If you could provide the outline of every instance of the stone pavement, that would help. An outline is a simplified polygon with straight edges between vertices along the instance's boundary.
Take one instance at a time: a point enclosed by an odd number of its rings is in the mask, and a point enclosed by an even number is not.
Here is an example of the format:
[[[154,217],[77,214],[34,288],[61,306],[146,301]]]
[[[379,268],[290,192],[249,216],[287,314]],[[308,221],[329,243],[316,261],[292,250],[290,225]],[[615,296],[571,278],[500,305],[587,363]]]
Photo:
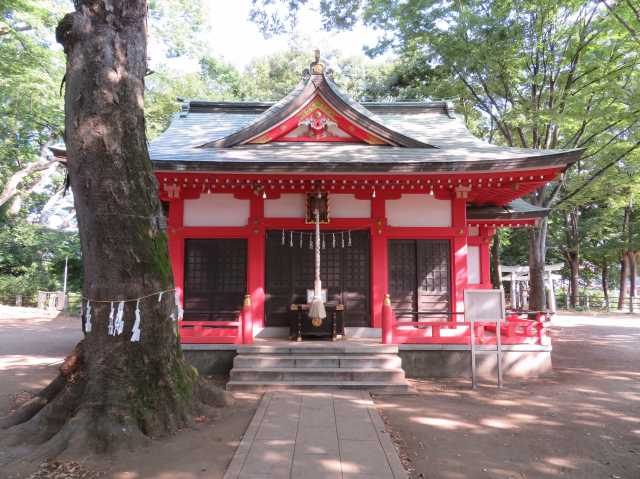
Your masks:
[[[343,390],[309,390],[299,391],[268,392],[264,396],[225,474],[224,479],[379,479],[403,479],[407,477],[389,435],[384,430],[384,424],[372,401],[368,392]]]

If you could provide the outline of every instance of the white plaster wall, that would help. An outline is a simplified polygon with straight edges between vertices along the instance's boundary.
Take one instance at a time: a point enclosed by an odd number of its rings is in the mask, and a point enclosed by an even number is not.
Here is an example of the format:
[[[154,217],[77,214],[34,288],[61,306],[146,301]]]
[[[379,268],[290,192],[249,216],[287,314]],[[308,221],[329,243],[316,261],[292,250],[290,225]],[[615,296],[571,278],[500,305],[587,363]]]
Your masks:
[[[475,226],[471,226],[473,227],[469,227],[469,236],[479,236],[479,227]]]
[[[467,246],[467,259],[468,281],[469,284],[480,284],[481,280],[480,269],[480,246]]]
[[[233,194],[203,194],[197,199],[188,199],[184,201],[184,226],[244,226],[248,224],[248,219],[250,211],[250,200],[236,199]]]
[[[424,194],[410,194],[402,196],[399,200],[386,200],[386,213],[389,226],[410,227],[450,227],[452,218],[451,205],[451,200],[439,200],[430,195]]]
[[[329,198],[330,218],[370,218],[371,214],[371,204],[370,200],[362,200],[356,199],[354,195],[346,194],[334,194],[330,193]]]
[[[282,218],[305,217],[305,194],[282,194],[278,199],[269,199],[265,200],[265,217],[278,218]]]

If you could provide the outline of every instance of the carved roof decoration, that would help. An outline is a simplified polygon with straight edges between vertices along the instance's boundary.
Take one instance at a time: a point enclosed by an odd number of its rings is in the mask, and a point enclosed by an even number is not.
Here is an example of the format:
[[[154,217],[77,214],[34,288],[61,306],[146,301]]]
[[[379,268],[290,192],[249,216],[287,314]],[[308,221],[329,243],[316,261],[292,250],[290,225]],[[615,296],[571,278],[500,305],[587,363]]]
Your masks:
[[[414,148],[436,148],[427,142],[414,138],[386,125],[370,111],[341,92],[331,77],[331,73],[320,60],[316,49],[316,60],[303,73],[302,81],[290,94],[261,113],[250,123],[224,137],[199,145],[203,148],[228,148],[249,144],[263,144],[275,141],[291,141],[296,137],[300,141],[314,142],[319,141],[330,141],[364,143],[371,145],[381,145]],[[285,136],[304,122],[309,122],[311,114],[318,116],[318,111],[320,117],[325,116],[325,122],[332,121],[341,133],[337,135],[306,135],[300,130],[298,136],[290,137]]]

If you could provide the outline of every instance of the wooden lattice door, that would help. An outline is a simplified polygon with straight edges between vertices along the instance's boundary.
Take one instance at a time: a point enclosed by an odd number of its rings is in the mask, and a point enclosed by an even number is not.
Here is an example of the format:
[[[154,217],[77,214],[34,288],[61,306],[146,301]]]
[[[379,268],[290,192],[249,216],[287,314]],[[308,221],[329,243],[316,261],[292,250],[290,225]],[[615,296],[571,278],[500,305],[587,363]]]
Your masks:
[[[247,290],[246,278],[247,244],[246,239],[192,239],[185,242],[185,285],[184,300],[185,320],[222,320],[234,318],[240,310]]]
[[[450,245],[448,240],[424,240],[405,239],[401,240],[390,240],[388,244],[389,252],[388,258],[389,266],[389,289],[393,308],[399,320],[414,320],[418,318],[424,321],[449,319],[447,314],[450,310]],[[415,313],[427,313],[419,315]]]
[[[353,231],[351,235],[351,246],[342,247],[340,235],[335,248],[333,248],[331,232],[325,232],[326,247],[321,250],[321,276],[323,288],[327,288],[328,302],[344,304],[345,308],[343,315],[345,326],[370,326],[370,244],[368,231]],[[282,231],[268,231],[266,241],[266,298],[265,313],[267,326],[289,326],[289,308],[292,303],[306,303],[306,290],[313,287],[314,273],[314,251],[308,247],[308,237],[301,248],[297,236],[294,247],[289,247],[289,238],[282,245]]]

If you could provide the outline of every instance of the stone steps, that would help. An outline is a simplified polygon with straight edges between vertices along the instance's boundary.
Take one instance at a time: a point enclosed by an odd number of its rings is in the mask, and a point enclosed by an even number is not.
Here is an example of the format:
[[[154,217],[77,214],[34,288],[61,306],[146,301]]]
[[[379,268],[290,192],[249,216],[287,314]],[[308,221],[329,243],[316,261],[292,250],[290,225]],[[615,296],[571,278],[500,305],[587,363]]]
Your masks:
[[[365,389],[383,392],[407,392],[408,386],[398,353],[397,345],[368,344],[346,341],[336,343],[324,343],[312,342],[292,343],[284,342],[268,345],[245,345],[239,347],[234,362],[227,388],[231,390],[246,389],[261,389],[266,390],[279,389],[330,388],[355,389]]]
[[[258,354],[256,355],[240,355],[235,358],[234,363],[234,368],[338,368],[383,368],[388,369],[401,368],[401,360],[399,356],[395,354],[363,355],[290,355],[272,355]]]
[[[364,382],[384,382],[403,381],[405,378],[404,371],[400,368],[393,369],[373,368],[274,368],[239,368],[235,367],[231,370],[230,377],[231,381],[285,381],[297,383],[307,381],[311,378],[316,381],[336,381],[343,382],[347,381]]]
[[[312,389],[323,389],[327,388],[338,389],[361,389],[375,392],[398,393],[405,393],[409,391],[409,384],[401,384],[385,382],[375,382],[369,381],[365,382],[345,381],[302,381],[298,382],[280,381],[231,381],[227,383],[227,389],[235,391],[244,390],[258,391],[281,390]]]

